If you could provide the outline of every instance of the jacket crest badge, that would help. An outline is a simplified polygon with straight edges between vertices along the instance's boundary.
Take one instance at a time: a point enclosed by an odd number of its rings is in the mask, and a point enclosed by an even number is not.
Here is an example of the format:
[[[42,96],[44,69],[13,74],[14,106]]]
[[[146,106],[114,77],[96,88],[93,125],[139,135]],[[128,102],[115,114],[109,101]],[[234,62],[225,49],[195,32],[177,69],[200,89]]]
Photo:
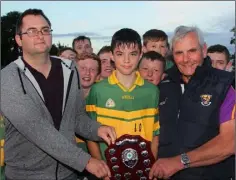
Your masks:
[[[212,103],[211,102],[212,95],[206,94],[204,94],[200,96],[201,98],[201,104],[204,106],[208,106]]]

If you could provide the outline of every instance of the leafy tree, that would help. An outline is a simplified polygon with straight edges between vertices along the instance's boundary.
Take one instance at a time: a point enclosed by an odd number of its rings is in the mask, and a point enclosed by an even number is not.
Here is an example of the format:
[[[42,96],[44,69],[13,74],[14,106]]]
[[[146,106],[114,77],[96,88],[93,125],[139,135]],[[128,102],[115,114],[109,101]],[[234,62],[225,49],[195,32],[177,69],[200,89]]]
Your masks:
[[[232,38],[231,39],[230,44],[236,44],[235,38],[236,32],[236,27],[234,27],[229,31],[231,32],[235,33],[234,34]]]
[[[50,52],[50,55],[57,56],[58,54],[59,49],[58,48],[55,44],[52,44]]]
[[[17,44],[15,40],[16,24],[21,14],[21,12],[15,11],[11,11],[5,15],[1,16],[1,66],[2,68],[9,64],[11,62],[18,58],[18,56],[22,54],[20,49]],[[52,46],[50,52],[51,55],[57,55],[59,50],[67,46],[59,42],[55,45],[54,43]]]
[[[62,48],[66,48],[69,47],[65,45],[60,43],[61,42],[57,43],[57,46],[59,50],[64,49]]]
[[[53,43],[50,51],[50,55],[57,56],[59,52],[59,50],[63,49],[64,48],[69,47],[65,45],[60,43],[60,42],[55,45],[55,43],[54,45]]]
[[[236,45],[235,34],[236,36],[236,27],[234,27],[229,31],[232,32],[233,32],[233,37],[231,39],[230,44],[232,44]],[[233,55],[232,53],[231,59],[235,59],[235,51]]]
[[[1,16],[1,66],[3,67],[5,66],[16,59],[17,59],[20,53],[20,51],[16,42],[15,41],[14,36],[15,38],[16,25],[17,21],[21,14],[20,12],[16,11],[12,11],[3,16]]]

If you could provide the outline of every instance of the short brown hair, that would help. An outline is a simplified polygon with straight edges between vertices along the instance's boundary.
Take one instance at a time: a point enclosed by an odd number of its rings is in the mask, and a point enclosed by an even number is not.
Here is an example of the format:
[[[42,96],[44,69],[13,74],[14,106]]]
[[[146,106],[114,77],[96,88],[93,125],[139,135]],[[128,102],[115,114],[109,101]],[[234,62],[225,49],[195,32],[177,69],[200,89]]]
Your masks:
[[[51,28],[51,23],[47,16],[44,13],[41,9],[28,9],[26,10],[22,13],[17,21],[16,26],[16,35],[21,35],[22,31],[21,33],[21,29],[23,24],[23,18],[26,16],[31,15],[38,16],[42,16],[47,22],[50,28]]]
[[[165,70],[165,66],[166,62],[164,57],[159,53],[154,51],[150,51],[145,53],[144,53],[141,58],[139,62],[138,67],[139,67],[141,63],[143,60],[143,59],[147,59],[153,61],[159,61],[161,62],[163,67],[163,71]]]
[[[75,38],[74,37],[72,44],[72,48],[75,49],[75,43],[78,41],[83,41],[88,40],[90,44],[91,47],[92,45],[90,38],[86,36],[79,36]]]
[[[129,28],[123,28],[115,32],[115,33],[112,37],[111,44],[112,54],[114,50],[114,49],[119,46],[122,45],[127,45],[129,47],[131,45],[137,45],[140,52],[141,52],[142,47],[141,38],[137,31],[134,30]]]
[[[207,53],[216,53],[214,52],[218,53],[222,53],[225,54],[227,62],[229,62],[230,58],[230,54],[229,51],[226,46],[219,44],[214,45],[210,46],[207,50]]]
[[[112,52],[111,46],[103,46],[99,51],[97,54],[99,57],[100,54]]]
[[[152,29],[150,30],[149,30],[146,32],[145,33],[143,36],[143,45],[146,46],[148,42],[148,41],[152,40],[153,41],[164,41],[166,40],[168,44],[168,37],[166,33],[164,31],[156,29]]]
[[[76,62],[83,60],[90,59],[92,59],[98,62],[98,74],[102,73],[101,72],[101,61],[99,57],[94,53],[83,53],[79,55],[77,55]]]

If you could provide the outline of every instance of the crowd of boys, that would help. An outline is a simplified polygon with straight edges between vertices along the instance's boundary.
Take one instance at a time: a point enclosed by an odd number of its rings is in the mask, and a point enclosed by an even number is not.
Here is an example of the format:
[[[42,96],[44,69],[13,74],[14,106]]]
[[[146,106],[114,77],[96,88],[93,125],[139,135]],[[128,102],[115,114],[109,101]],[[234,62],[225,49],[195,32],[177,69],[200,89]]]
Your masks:
[[[196,180],[204,179],[209,180],[229,180],[234,177],[234,149],[235,91],[233,87],[232,63],[228,49],[224,46],[219,44],[207,47],[200,30],[196,27],[180,26],[175,29],[173,38],[169,41],[166,33],[159,29],[152,29],[145,32],[141,38],[137,31],[129,28],[124,28],[116,31],[112,37],[110,45],[102,47],[96,55],[93,51],[91,39],[86,36],[79,36],[72,41],[72,46],[60,50],[57,57],[50,58],[48,53],[51,46],[51,23],[41,10],[29,9],[24,12],[18,25],[19,30],[16,34],[16,41],[23,50],[23,56],[1,71],[3,92],[1,94],[2,101],[0,125],[0,175],[7,180],[20,179],[71,179],[76,178],[80,180],[103,178],[109,180],[110,172],[107,166],[104,153],[109,144],[108,136],[118,138],[125,134],[138,135],[151,142],[151,149],[156,161],[149,174],[150,178],[181,180],[191,179]],[[22,118],[33,118],[34,115],[27,117],[28,111],[23,102],[28,102],[27,106],[35,106],[39,110],[35,115],[42,113],[42,124],[47,115],[52,115],[50,127],[57,131],[53,134],[47,134],[50,144],[45,144],[32,135],[30,127],[34,129],[36,135],[41,137],[42,129],[35,128],[41,124],[30,124],[30,120],[21,122]],[[53,136],[59,136],[63,140],[57,142],[68,143],[68,148],[57,153],[72,153],[78,149],[78,157],[89,155],[88,161],[83,159],[83,163],[68,162],[53,151],[65,146],[53,145]],[[76,114],[76,108],[81,114],[82,109],[86,110],[88,125],[79,119],[85,116],[68,116],[76,121],[81,121],[80,126],[74,133],[74,142],[70,144],[73,138],[67,131],[75,130],[69,125],[64,127],[66,121],[64,113],[67,115],[68,107],[72,108],[70,112]],[[55,110],[50,95],[60,95],[64,94],[61,102],[57,101],[63,107]],[[47,157],[47,161],[57,161],[55,167],[45,167],[43,162],[40,166],[35,163],[42,161]],[[77,107],[72,107],[77,104],[69,94],[79,91],[80,96],[73,98],[82,101],[86,103]],[[36,90],[46,106],[39,106],[36,97],[28,92]],[[18,144],[19,142],[31,144],[37,151],[32,151]],[[9,80],[5,80],[5,76],[12,76],[21,85],[10,84]],[[36,161],[27,160],[20,162],[25,155],[26,150],[31,158],[35,155]],[[45,88],[47,83],[53,85],[55,89]],[[53,82],[60,82],[55,75],[64,79],[62,84]],[[96,171],[91,170],[95,166],[102,168]],[[10,93],[16,93],[12,90],[18,91],[17,98]],[[66,75],[67,69],[74,72]],[[25,111],[16,110],[20,106],[25,108],[19,108]],[[68,81],[68,87],[62,87]],[[54,115],[58,109],[60,109],[60,113]],[[47,108],[50,114],[45,114],[46,110]],[[104,129],[110,126],[114,129]],[[4,159],[3,147],[6,153]],[[100,138],[96,137],[95,130]],[[14,148],[21,150],[15,152]],[[73,85],[77,83],[77,88]],[[56,169],[51,171],[46,169]],[[19,113],[15,115],[14,111]],[[103,127],[102,131],[98,130]]]

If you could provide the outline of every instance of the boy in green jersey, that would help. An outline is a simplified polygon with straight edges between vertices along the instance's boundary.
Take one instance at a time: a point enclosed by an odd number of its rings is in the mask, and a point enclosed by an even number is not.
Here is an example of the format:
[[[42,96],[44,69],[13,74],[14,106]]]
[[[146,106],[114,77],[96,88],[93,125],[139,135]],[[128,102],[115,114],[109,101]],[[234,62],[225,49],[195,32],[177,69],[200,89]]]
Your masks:
[[[125,28],[116,32],[112,37],[111,46],[116,69],[109,77],[93,85],[88,96],[86,109],[91,118],[103,124],[112,126],[116,129],[117,138],[125,134],[138,135],[151,142],[152,152],[156,158],[157,152],[159,130],[158,113],[157,105],[158,107],[159,92],[156,86],[143,79],[137,69],[141,54],[142,45],[140,35],[132,29]],[[97,144],[97,143],[89,141],[87,145],[92,156],[98,159],[105,159],[104,152],[108,145],[101,143]]]
[[[92,86],[95,83],[99,76],[101,72],[101,62],[99,58],[96,54],[92,53],[83,53],[79,55],[78,55],[76,59],[75,58],[78,68],[79,74],[81,87],[84,93],[84,98],[87,99],[87,97]],[[81,148],[86,152],[88,152],[87,143],[86,145],[85,139],[76,134],[76,139],[77,145]],[[78,179],[96,179],[94,176],[86,171],[81,172],[83,173],[78,173]]]
[[[81,86],[82,89],[84,94],[84,98],[86,99],[91,88],[94,83],[95,83],[99,76],[101,71],[101,62],[97,55],[93,53],[82,53],[82,54],[77,56],[76,61],[78,68]],[[84,151],[88,152],[87,146],[84,140],[82,140],[83,138],[76,135],[76,142],[77,142],[79,147],[83,149]]]

